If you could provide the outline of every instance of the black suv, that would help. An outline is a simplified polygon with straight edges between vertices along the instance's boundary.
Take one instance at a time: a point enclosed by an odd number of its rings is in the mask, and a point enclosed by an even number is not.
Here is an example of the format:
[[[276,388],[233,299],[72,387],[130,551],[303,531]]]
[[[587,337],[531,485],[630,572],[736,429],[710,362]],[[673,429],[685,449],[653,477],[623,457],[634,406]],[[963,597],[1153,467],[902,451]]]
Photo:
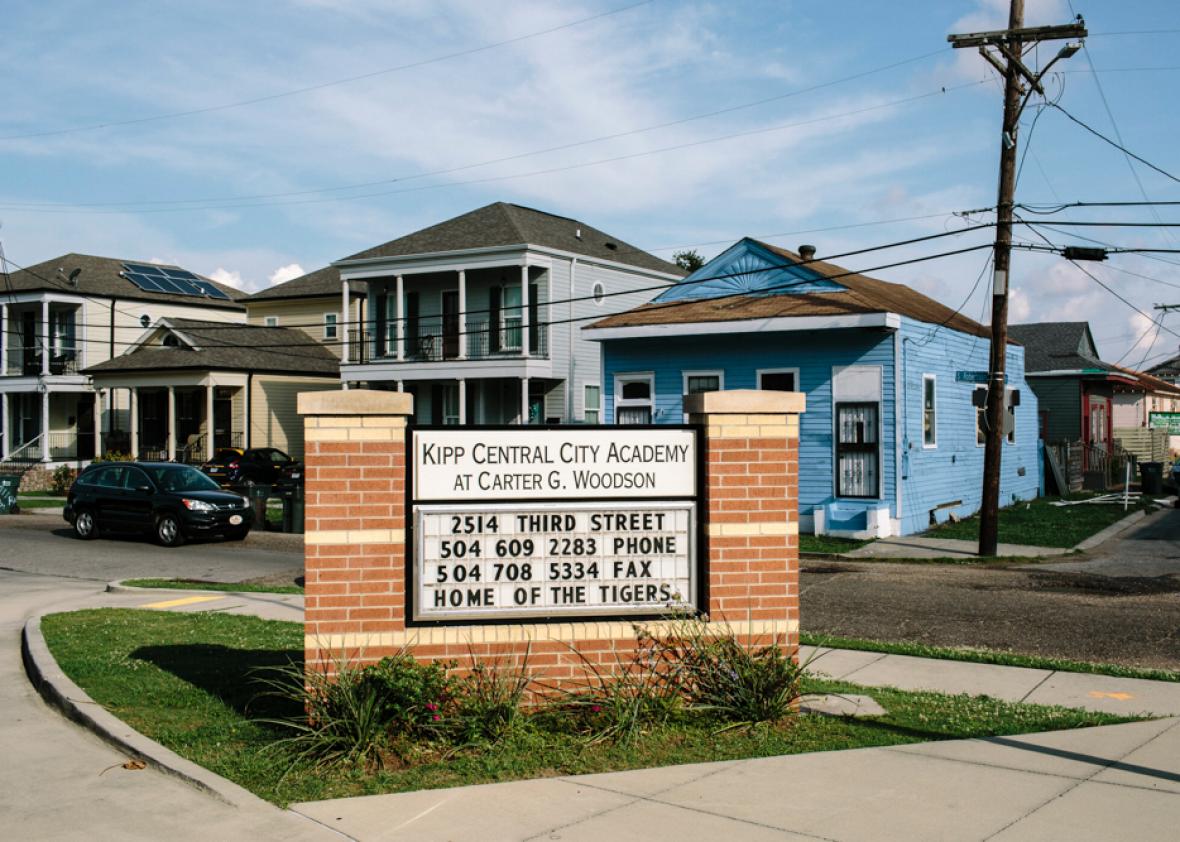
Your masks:
[[[249,448],[239,454],[232,450],[221,451],[210,461],[203,464],[200,469],[223,486],[236,486],[271,485],[292,479],[301,479],[303,465],[278,448]]]
[[[232,540],[243,540],[251,529],[253,514],[246,499],[239,495],[224,491],[211,479],[193,467],[171,463],[135,462],[103,462],[90,465],[80,474],[69,492],[63,516],[72,525],[77,538],[92,539],[103,531],[147,533],[164,546],[179,546],[188,538],[223,537]]]

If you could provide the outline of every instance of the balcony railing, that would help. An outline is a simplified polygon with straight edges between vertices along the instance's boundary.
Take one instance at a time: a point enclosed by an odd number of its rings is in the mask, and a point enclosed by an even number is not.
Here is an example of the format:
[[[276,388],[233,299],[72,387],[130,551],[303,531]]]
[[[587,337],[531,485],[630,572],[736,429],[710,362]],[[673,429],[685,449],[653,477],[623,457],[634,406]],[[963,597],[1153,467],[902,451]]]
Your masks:
[[[42,359],[40,349],[35,347],[20,347],[9,349],[6,370],[7,375],[34,377],[42,374]],[[50,354],[49,369],[50,375],[77,375],[79,370],[77,349],[60,349]]]
[[[465,335],[460,335],[457,325],[451,330],[444,330],[443,319],[421,319],[416,332],[406,336],[403,354],[406,362],[439,362],[459,358],[460,343],[465,342],[467,359],[502,359],[520,356],[523,331],[520,320],[510,318],[489,330],[489,320],[468,320]],[[367,331],[359,332],[354,330],[349,332],[349,363],[360,363],[397,358],[397,336],[389,336],[379,354],[375,335]],[[530,338],[530,356],[548,358],[548,325],[531,325],[528,331]]]

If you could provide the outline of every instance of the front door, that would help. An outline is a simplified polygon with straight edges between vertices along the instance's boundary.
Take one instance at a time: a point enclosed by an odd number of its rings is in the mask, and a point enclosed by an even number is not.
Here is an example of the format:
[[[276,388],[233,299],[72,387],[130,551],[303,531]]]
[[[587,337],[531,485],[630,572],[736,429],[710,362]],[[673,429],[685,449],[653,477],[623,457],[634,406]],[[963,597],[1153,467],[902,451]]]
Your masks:
[[[443,342],[443,354],[445,358],[454,358],[458,356],[461,340],[459,326],[459,296],[457,291],[443,291],[442,296]]]
[[[232,398],[214,398],[214,445],[215,449],[230,447],[234,445],[232,441]]]
[[[37,331],[37,318],[34,312],[23,312],[21,316],[21,330],[20,339],[22,347],[21,352],[22,366],[21,373],[26,376],[34,376],[40,374],[41,370],[40,355],[37,350],[39,346]]]
[[[92,395],[81,398],[77,401],[75,416],[77,420],[76,428],[77,444],[77,459],[91,459],[95,456],[94,413],[97,398]]]

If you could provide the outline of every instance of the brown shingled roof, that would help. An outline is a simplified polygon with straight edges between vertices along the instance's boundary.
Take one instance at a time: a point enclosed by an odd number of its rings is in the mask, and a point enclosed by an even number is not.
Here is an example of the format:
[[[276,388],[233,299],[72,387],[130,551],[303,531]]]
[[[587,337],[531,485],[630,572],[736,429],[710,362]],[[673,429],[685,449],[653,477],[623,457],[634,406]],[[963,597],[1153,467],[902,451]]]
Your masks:
[[[638,308],[608,317],[592,324],[590,328],[611,328],[663,324],[717,322],[784,317],[829,316],[890,312],[932,324],[945,324],[950,329],[990,339],[991,329],[904,285],[883,281],[846,270],[838,265],[816,260],[807,262],[796,253],[783,248],[751,240],[794,263],[805,263],[808,268],[846,287],[846,291],[770,294],[742,294],[711,298],[649,303]]]

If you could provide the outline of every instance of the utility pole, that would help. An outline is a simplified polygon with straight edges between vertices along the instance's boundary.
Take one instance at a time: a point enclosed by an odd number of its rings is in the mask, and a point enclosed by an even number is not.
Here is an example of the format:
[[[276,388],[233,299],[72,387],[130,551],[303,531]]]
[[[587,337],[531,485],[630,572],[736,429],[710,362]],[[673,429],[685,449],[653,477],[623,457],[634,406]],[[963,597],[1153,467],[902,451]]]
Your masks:
[[[1084,38],[1087,33],[1080,15],[1076,23],[1059,26],[1023,28],[1024,0],[1011,0],[1008,29],[947,36],[954,48],[978,47],[980,54],[1005,77],[1004,109],[1001,140],[996,232],[993,267],[993,298],[986,417],[984,465],[980,525],[979,556],[994,556],[997,550],[999,501],[1004,432],[1008,293],[1019,118],[1033,92],[1045,95],[1041,79],[1058,59],[1071,57],[1081,46],[1070,42],[1038,73],[1033,73],[1023,62],[1024,47],[1046,40]]]

